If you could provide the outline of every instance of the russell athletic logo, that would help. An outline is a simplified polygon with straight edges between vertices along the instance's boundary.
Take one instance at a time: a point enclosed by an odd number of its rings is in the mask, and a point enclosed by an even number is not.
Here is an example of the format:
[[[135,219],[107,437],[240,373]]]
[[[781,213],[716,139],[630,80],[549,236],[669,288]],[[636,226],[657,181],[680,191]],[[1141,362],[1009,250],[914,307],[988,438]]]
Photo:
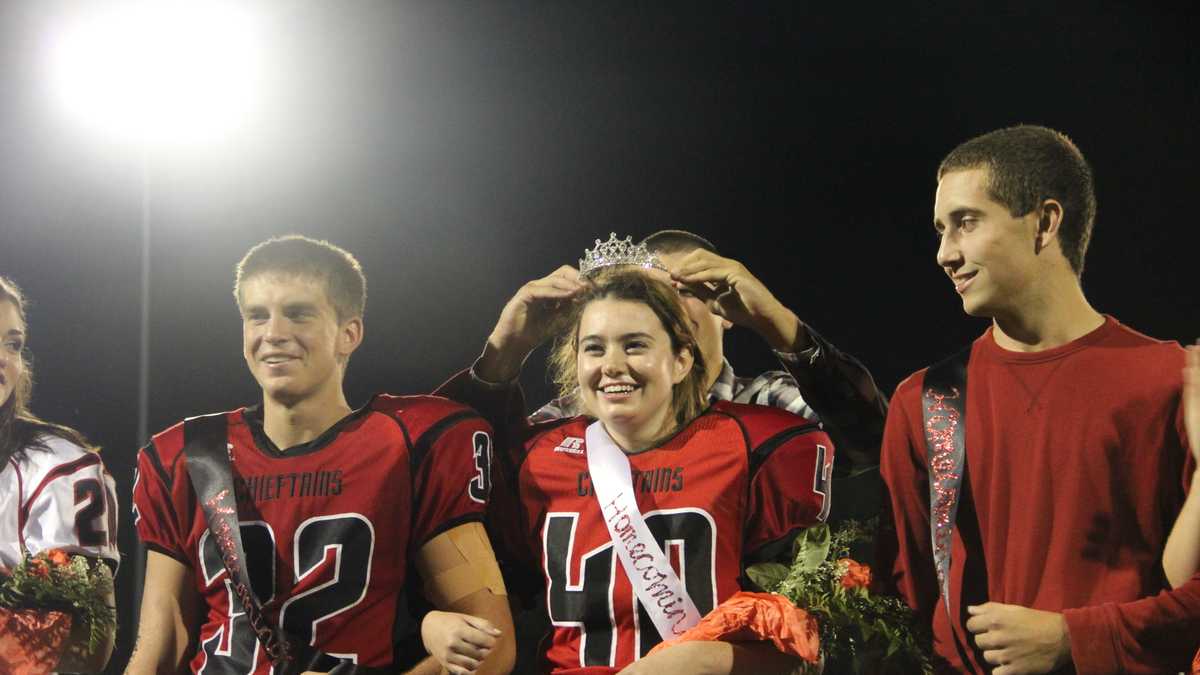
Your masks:
[[[583,455],[584,451],[583,447],[584,439],[577,437],[566,437],[552,450],[555,452],[562,452],[575,455]]]

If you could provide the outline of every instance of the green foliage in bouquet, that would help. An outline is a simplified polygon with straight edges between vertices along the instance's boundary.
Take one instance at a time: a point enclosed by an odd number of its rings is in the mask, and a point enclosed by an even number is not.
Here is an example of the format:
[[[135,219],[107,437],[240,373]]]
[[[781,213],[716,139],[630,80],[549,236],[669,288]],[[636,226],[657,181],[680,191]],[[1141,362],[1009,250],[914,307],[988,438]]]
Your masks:
[[[94,565],[85,556],[68,554],[58,549],[51,549],[31,556],[27,555],[6,577],[0,576],[0,607],[16,610],[29,609],[69,612],[76,622],[82,621],[89,626],[89,649],[94,651],[108,633],[115,629],[116,621],[115,609],[107,604],[105,597],[112,584],[111,576],[101,562]]]
[[[782,595],[817,618],[820,629],[820,641],[827,665],[826,672],[839,672],[870,664],[870,672],[885,671],[929,674],[933,672],[928,651],[929,641],[928,631],[917,628],[912,610],[898,598],[873,594],[869,591],[870,569],[848,558],[850,545],[856,542],[870,540],[874,529],[873,522],[865,524],[846,520],[835,533],[824,523],[803,530],[794,542],[792,566],[771,562],[750,566],[747,575],[764,590]]]

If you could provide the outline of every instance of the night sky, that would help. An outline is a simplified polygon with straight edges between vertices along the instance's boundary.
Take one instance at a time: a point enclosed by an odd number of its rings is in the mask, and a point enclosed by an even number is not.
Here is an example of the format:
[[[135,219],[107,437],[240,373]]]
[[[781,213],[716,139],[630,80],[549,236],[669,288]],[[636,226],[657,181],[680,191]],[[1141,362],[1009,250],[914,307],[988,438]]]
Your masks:
[[[151,230],[151,360],[149,427],[158,431],[185,417],[255,402],[259,393],[240,356],[240,326],[231,292],[233,266],[248,247],[270,235],[297,232],[329,240],[357,254],[369,279],[366,339],[346,375],[350,403],[359,406],[373,391],[426,392],[475,358],[504,301],[524,282],[577,259],[593,239],[673,227],[696,231],[745,264],[806,321],[869,366],[883,390],[982,332],[987,323],[967,316],[935,261],[931,212],[936,164],[954,145],[974,135],[1021,122],[1049,125],[1070,135],[1095,168],[1100,212],[1083,282],[1093,306],[1152,336],[1191,342],[1200,332],[1193,230],[1200,222],[1192,207],[1200,186],[1200,54],[1193,45],[1200,26],[1185,3],[940,3],[825,3],[445,2],[254,1],[271,52],[262,115],[245,128],[197,148],[152,148],[145,156],[128,143],[87,133],[62,114],[43,82],[44,42],[74,6],[109,4],[28,1],[0,4],[0,273],[15,279],[30,295],[30,346],[36,360],[35,412],[81,429],[98,444],[126,499],[139,435],[137,420],[142,212],[147,205]],[[124,624],[109,672],[120,672],[129,653],[135,545],[125,516],[119,596]],[[739,329],[728,335],[727,353],[741,374],[773,366],[771,353],[756,336]],[[548,394],[540,357],[525,368],[531,400]]]

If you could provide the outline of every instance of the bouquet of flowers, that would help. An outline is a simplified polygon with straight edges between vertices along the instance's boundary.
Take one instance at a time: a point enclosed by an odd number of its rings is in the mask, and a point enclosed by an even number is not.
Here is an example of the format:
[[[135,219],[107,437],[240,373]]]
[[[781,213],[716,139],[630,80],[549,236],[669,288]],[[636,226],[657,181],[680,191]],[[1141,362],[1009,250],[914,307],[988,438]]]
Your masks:
[[[52,549],[33,555],[27,555],[13,570],[0,573],[0,670],[8,672],[49,672],[57,665],[60,648],[70,634],[72,621],[82,621],[89,626],[89,648],[95,649],[116,624],[115,611],[96,590],[90,561],[82,555],[72,555],[58,549]]]
[[[873,526],[847,520],[835,533],[825,523],[808,528],[795,539],[792,566],[777,563],[763,563],[747,568],[747,576],[765,590],[783,596],[815,617],[827,672],[873,672],[932,673],[927,632],[915,627],[912,610],[897,598],[870,593],[871,569],[849,558],[850,544],[870,540]]]

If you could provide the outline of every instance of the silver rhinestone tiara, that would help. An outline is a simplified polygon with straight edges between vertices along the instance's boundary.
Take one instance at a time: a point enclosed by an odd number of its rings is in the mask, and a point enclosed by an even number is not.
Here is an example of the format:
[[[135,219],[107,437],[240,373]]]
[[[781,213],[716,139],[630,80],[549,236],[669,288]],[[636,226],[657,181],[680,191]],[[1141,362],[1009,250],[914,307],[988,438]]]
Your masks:
[[[595,240],[595,249],[585,249],[584,257],[579,260],[579,272],[581,278],[588,278],[604,268],[621,265],[630,265],[646,269],[655,268],[666,271],[665,267],[655,254],[651,253],[643,243],[633,244],[631,236],[621,240],[612,232],[608,241]]]

